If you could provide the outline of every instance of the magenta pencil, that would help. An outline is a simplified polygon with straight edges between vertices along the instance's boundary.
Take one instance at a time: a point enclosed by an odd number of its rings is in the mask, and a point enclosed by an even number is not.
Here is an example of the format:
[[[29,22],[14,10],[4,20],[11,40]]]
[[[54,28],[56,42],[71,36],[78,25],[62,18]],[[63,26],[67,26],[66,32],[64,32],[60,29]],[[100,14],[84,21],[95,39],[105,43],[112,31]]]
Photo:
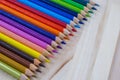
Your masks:
[[[22,37],[40,46],[45,49],[50,50],[48,51],[53,51],[55,49],[51,47],[51,46],[44,42],[26,33],[22,31],[7,23],[1,20],[0,21],[0,26],[1,26],[7,29],[8,30],[9,30]]]

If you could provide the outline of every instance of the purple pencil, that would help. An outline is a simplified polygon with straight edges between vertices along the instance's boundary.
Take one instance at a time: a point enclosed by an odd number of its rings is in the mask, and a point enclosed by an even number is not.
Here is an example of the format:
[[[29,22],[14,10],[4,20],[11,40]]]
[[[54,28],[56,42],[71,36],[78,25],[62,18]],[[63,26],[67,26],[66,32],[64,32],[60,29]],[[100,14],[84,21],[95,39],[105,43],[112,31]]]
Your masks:
[[[47,43],[53,47],[55,47],[56,49],[57,45],[59,49],[60,45],[59,47],[58,44],[56,42],[49,38],[37,32],[36,32],[33,30],[29,28],[28,28],[25,26],[9,18],[5,16],[0,14],[0,19],[8,23],[21,30],[39,39]]]
[[[55,49],[53,48],[48,44],[30,35],[22,31],[7,23],[1,20],[0,21],[0,25],[8,30],[9,30],[14,33],[32,42],[42,47],[43,48],[48,50],[49,51],[53,51]]]

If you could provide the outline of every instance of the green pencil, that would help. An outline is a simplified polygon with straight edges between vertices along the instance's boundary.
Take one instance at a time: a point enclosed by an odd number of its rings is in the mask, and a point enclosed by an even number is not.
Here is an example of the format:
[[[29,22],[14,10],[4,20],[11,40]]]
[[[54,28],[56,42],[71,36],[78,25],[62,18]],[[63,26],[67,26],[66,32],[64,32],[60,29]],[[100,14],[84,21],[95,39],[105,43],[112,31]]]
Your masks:
[[[25,75],[17,70],[6,64],[1,61],[0,62],[0,69],[6,72],[12,76],[18,79],[19,80],[29,80],[29,78]]]
[[[78,13],[82,14],[84,16],[90,17],[90,15],[86,13],[86,12],[81,9],[67,3],[62,0],[51,0],[51,1],[60,5],[66,8]]]
[[[63,1],[72,5],[85,11],[86,12],[93,13],[93,11],[83,5],[71,0],[63,0]]]

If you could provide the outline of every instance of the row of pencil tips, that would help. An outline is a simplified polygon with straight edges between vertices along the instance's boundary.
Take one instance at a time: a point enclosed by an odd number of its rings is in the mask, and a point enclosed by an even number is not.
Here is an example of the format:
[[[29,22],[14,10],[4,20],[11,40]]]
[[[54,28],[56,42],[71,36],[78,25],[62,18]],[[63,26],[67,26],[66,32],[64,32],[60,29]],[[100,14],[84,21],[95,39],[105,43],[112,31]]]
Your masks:
[[[43,72],[39,69],[39,65],[41,67],[45,67],[46,62],[49,63],[51,62],[50,59],[55,57],[54,54],[59,53],[57,49],[62,49],[62,45],[65,45],[70,39],[72,37],[76,34],[73,34],[78,31],[81,26],[83,26],[94,13],[99,5],[91,1],[77,0],[0,0],[0,51],[0,69],[1,69],[16,78],[20,80],[30,80],[31,77],[36,77],[36,72]]]

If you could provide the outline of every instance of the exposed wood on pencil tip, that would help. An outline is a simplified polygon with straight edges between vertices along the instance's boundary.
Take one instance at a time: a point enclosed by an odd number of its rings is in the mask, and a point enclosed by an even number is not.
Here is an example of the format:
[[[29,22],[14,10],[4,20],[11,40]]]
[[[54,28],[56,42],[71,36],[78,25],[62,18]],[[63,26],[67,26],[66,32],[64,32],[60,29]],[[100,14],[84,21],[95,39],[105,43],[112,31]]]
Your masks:
[[[40,62],[41,63],[38,59],[34,59],[34,64],[37,66],[39,66]]]
[[[49,54],[49,56],[47,57],[54,58],[54,55],[53,54]]]

